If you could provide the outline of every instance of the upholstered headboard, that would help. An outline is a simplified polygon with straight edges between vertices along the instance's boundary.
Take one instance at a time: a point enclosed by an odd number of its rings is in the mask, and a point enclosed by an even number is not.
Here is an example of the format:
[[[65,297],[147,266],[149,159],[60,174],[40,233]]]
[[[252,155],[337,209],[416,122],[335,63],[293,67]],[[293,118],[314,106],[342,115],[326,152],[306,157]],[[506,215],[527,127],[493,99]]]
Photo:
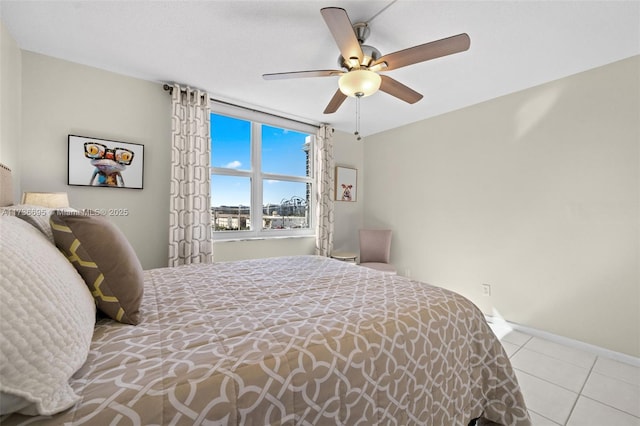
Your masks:
[[[13,204],[13,191],[11,169],[4,165],[0,163],[0,207],[8,206]]]

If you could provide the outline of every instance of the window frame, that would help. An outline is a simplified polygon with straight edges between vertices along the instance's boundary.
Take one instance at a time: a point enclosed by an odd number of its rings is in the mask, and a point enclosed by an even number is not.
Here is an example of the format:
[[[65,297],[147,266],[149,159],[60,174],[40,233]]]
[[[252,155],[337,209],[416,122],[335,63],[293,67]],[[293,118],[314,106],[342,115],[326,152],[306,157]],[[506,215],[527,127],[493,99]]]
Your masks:
[[[218,103],[211,101],[211,114],[221,115],[241,120],[249,121],[251,125],[250,170],[209,166],[211,176],[216,175],[247,177],[250,181],[250,218],[252,227],[258,229],[231,231],[216,231],[212,220],[212,237],[214,241],[285,238],[290,237],[308,237],[315,236],[316,230],[315,206],[317,182],[315,180],[314,159],[317,127],[280,117],[271,114]],[[262,229],[264,202],[263,198],[264,180],[277,180],[310,184],[308,206],[309,228],[278,229]],[[266,173],[261,170],[262,162],[262,125],[270,126],[307,134],[310,140],[309,157],[309,176],[296,176],[273,173]],[[211,138],[211,149],[213,150],[213,138]]]

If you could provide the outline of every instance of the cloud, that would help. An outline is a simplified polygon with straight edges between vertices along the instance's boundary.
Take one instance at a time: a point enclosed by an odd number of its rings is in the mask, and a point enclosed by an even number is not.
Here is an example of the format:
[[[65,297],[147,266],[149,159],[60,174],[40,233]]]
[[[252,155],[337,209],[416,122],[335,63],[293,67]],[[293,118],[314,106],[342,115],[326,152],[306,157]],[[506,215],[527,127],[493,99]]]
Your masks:
[[[280,182],[281,181],[275,180],[267,180],[265,181],[269,184],[276,184]]]
[[[239,168],[242,164],[240,161],[234,160],[223,167],[230,168],[236,169]]]

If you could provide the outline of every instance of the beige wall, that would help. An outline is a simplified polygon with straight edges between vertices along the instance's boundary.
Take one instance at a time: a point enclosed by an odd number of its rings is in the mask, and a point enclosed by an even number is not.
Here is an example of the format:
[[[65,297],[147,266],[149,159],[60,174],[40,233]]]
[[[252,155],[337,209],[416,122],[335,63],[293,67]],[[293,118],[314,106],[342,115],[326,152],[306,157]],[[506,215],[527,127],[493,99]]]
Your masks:
[[[387,227],[394,229],[393,260],[401,272],[421,280],[458,291],[477,303],[486,314],[500,315],[510,321],[635,356],[640,356],[639,223],[640,57],[635,57],[424,121],[368,137],[365,144],[365,225]],[[481,283],[491,284],[492,296],[481,296]]]
[[[160,84],[148,82],[30,52],[22,51],[22,136],[20,144],[22,191],[67,191],[73,207],[98,209],[125,208],[130,211],[127,217],[110,217],[127,236],[145,268],[166,266],[168,253],[168,195],[169,191],[170,99]],[[67,186],[67,134],[72,134],[140,144],[144,144],[144,190]]]
[[[354,135],[350,133],[340,132],[335,132],[334,139],[334,154],[336,165],[346,167],[357,169],[357,198],[355,202],[335,201],[335,208],[334,237],[334,251],[339,252],[359,252],[358,239],[358,231],[362,225],[365,204],[364,181],[365,172],[364,167],[364,152],[365,140],[358,141]]]
[[[11,168],[13,172],[14,200],[18,200],[21,193],[20,186],[20,167],[18,143],[20,139],[21,121],[21,52],[15,41],[0,21],[0,162]]]
[[[230,261],[257,258],[266,258],[271,257],[296,255],[315,254],[315,237],[296,237],[294,238],[260,239],[250,240],[224,241],[218,241],[214,242],[214,261]]]

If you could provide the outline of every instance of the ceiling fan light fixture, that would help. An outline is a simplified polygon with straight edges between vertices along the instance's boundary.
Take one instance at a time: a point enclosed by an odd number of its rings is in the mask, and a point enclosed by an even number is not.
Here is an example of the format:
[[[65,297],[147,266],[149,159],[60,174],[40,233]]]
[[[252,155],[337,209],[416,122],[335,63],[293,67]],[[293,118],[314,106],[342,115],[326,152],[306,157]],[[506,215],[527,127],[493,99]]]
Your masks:
[[[327,77],[340,76],[339,86],[323,112],[329,114],[336,112],[347,97],[355,97],[357,106],[360,98],[371,95],[380,89],[388,94],[409,104],[414,104],[424,97],[421,94],[386,75],[384,79],[376,73],[396,69],[468,50],[470,46],[470,36],[464,33],[418,45],[381,56],[380,52],[375,47],[364,44],[370,31],[367,23],[352,23],[345,9],[338,7],[325,7],[321,9],[321,14],[340,51],[337,61],[339,69],[300,71],[270,74],[263,74],[263,78],[267,80],[308,77]],[[371,18],[369,22],[397,0],[393,1]]]
[[[340,90],[344,95],[352,97],[365,97],[373,94],[380,88],[381,82],[381,77],[377,73],[367,70],[361,69],[359,70],[354,70],[344,74],[341,76],[338,83]]]

